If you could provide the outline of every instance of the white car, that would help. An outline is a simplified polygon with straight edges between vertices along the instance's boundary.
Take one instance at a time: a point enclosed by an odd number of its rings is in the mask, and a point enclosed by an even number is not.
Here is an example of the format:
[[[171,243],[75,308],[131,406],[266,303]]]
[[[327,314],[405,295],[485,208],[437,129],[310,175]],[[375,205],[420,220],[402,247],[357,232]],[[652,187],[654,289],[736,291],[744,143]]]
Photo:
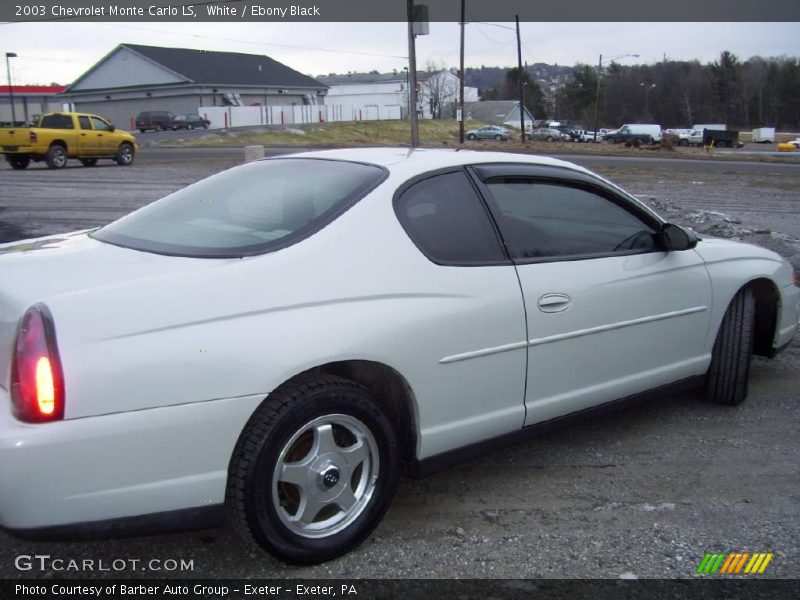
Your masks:
[[[21,536],[68,535],[75,531],[114,535],[147,527],[190,527],[219,519],[225,509],[234,527],[259,546],[289,563],[314,563],[343,554],[366,538],[388,508],[401,469],[420,475],[587,411],[689,383],[704,384],[709,400],[735,405],[746,398],[750,353],[771,356],[790,342],[798,326],[800,287],[790,264],[767,249],[719,239],[704,239],[664,220],[618,187],[580,167],[549,158],[501,153],[438,150],[352,149],[308,153],[251,162],[200,181],[100,229],[0,245],[0,525]]]

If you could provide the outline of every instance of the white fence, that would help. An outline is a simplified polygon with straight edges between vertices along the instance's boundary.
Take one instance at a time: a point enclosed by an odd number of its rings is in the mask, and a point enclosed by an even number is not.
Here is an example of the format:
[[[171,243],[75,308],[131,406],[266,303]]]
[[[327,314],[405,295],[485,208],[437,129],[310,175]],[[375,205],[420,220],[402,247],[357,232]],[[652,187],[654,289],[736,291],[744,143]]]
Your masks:
[[[343,121],[386,120],[400,119],[402,113],[400,105],[379,106],[375,105],[296,105],[294,106],[207,106],[198,108],[198,114],[211,121],[210,128],[223,128],[249,126],[275,125],[282,126]]]

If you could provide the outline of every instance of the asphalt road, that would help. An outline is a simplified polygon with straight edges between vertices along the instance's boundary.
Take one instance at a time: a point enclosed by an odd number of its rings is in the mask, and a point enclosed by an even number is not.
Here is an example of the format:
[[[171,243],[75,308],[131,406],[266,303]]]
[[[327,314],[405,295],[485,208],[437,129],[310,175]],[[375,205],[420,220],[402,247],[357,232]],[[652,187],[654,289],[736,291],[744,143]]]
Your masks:
[[[749,400],[740,407],[728,408],[705,403],[697,394],[683,394],[555,431],[422,480],[403,480],[387,517],[367,542],[347,556],[317,567],[290,568],[242,544],[228,528],[167,535],[88,542],[31,543],[0,534],[0,577],[331,577],[517,577],[692,577],[705,552],[775,552],[765,577],[797,578],[800,574],[800,411],[796,402],[800,381],[800,344],[796,343],[773,361],[754,361]],[[143,149],[133,167],[102,166],[51,171],[37,166],[20,172],[0,166],[0,236],[7,240],[100,225],[195,180],[242,161],[242,150]],[[591,167],[644,199],[666,203],[677,219],[690,220],[696,211],[718,210],[737,220],[760,241],[784,240],[783,253],[793,253],[792,239],[800,239],[800,169],[799,165],[588,157],[576,154],[574,161]],[[139,560],[138,567],[118,572],[60,572],[52,569],[21,571],[13,564],[20,554],[44,554],[63,559]],[[151,559],[193,561],[191,571],[141,571]]]

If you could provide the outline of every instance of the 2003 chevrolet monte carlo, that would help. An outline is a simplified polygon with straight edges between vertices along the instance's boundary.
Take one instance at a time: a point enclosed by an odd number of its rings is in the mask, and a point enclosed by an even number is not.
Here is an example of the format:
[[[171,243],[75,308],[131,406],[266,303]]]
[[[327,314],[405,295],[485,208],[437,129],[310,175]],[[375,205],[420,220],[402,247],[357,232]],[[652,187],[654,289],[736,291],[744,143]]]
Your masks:
[[[587,411],[689,383],[704,384],[708,399],[733,406],[746,398],[750,354],[771,356],[791,341],[798,325],[800,286],[790,264],[766,249],[719,239],[705,239],[664,220],[618,187],[584,169],[558,160],[522,155],[440,150],[361,149],[318,152],[255,161],[205,179],[99,229],[0,246],[0,525],[19,535],[119,534],[152,526],[199,525],[224,512],[242,536],[287,562],[312,563],[341,555],[366,538],[388,508],[400,471],[421,474]]]

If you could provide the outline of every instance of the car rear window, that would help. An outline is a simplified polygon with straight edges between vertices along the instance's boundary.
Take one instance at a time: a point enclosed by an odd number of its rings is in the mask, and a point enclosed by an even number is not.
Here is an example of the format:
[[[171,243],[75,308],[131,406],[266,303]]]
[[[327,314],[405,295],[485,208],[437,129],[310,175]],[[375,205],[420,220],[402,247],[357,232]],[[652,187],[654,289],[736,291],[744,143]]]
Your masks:
[[[49,115],[42,117],[39,127],[41,128],[62,129],[74,129],[72,117],[68,115],[58,114],[53,114]]]
[[[388,173],[379,166],[336,160],[293,158],[283,158],[252,162],[223,172],[191,185],[122,218],[94,232],[91,236],[101,241],[142,251],[188,257],[238,257],[270,252],[290,245],[311,235],[332,221],[384,179]]]

